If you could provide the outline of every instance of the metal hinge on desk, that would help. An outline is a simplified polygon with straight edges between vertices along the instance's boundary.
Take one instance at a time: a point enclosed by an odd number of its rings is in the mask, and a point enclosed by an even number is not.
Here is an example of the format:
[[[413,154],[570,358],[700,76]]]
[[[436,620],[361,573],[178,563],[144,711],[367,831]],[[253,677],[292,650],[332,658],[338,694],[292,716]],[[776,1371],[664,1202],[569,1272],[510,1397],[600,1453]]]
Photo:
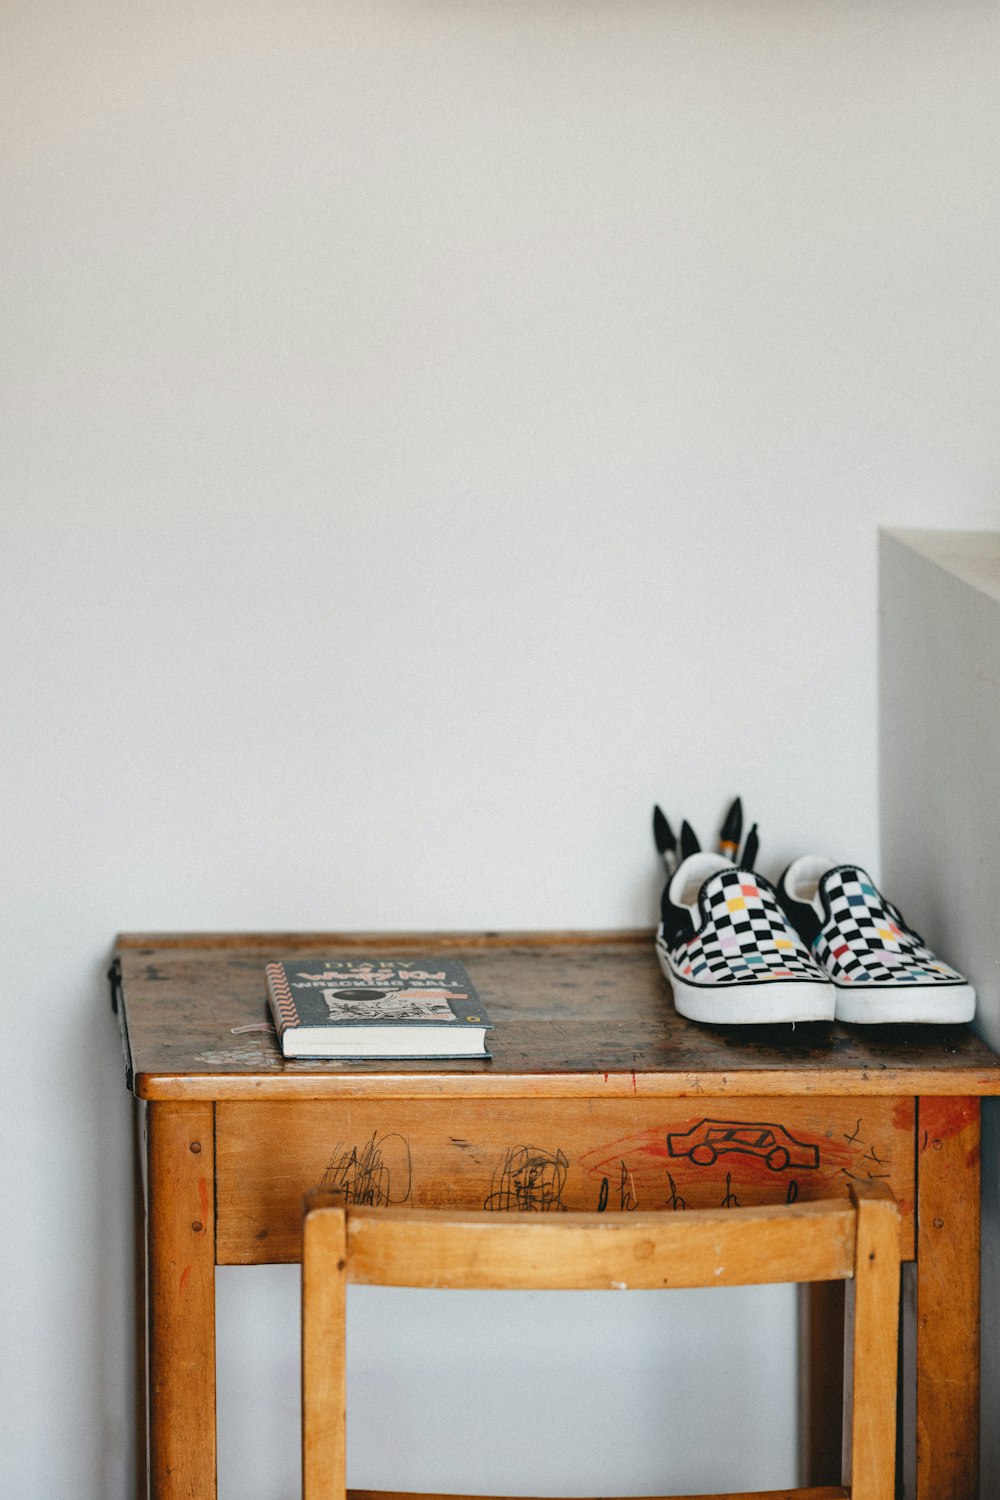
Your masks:
[[[107,971],[107,976],[110,987],[110,1000],[112,1009],[115,1014],[119,1014],[119,998],[122,987],[121,965],[120,960],[116,957]]]
[[[107,972],[110,989],[111,1006],[118,1019],[126,1074],[126,1086],[131,1092],[133,1088],[134,1070],[128,1036],[124,1002],[122,976],[120,959],[116,957]]]

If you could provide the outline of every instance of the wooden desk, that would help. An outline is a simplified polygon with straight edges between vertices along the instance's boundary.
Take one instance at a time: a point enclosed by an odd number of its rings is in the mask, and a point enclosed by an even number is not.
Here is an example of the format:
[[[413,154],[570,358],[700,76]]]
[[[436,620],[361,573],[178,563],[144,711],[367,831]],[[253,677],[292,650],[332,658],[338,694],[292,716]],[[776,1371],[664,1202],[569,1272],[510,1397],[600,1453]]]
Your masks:
[[[906,1495],[925,1500],[973,1500],[978,1491],[979,1373],[979,1096],[1000,1093],[1000,1061],[965,1028],[702,1027],[677,1017],[647,934],[130,935],[120,938],[116,990],[130,1088],[142,1100],[149,1489],[155,1500],[209,1500],[216,1494],[214,1266],[297,1261],[302,1194],[320,1183],[342,1191],[347,1202],[528,1211],[664,1209],[845,1195],[850,1178],[884,1177],[902,1205],[905,1256],[903,1469]],[[285,1061],[269,1032],[245,1029],[266,1020],[263,962],[306,952],[324,956],[369,949],[408,955],[448,951],[464,960],[494,1022],[492,1061],[365,1063]],[[837,1372],[836,1308],[819,1287],[803,1326],[807,1334],[804,1482],[830,1482],[823,1470],[840,1418],[828,1389]]]

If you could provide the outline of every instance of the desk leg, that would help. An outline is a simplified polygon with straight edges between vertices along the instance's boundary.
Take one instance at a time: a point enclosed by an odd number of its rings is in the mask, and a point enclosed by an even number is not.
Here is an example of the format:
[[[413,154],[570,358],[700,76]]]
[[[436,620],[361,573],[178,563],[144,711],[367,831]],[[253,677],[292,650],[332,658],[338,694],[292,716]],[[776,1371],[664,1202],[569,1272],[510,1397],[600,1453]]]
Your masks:
[[[146,1103],[139,1099],[133,1099],[134,1134],[133,1139],[133,1237],[134,1259],[135,1379],[136,1500],[149,1500],[148,1455],[148,1415],[149,1409],[148,1340],[147,1245],[146,1237],[147,1213]]]
[[[918,1186],[915,1337],[916,1389],[916,1473],[907,1486],[907,1500],[975,1500],[979,1492],[979,1310],[980,1223],[979,1192],[979,1099],[923,1097],[918,1100],[917,1173]]]
[[[151,1500],[213,1500],[216,1494],[214,1105],[161,1102],[148,1105],[148,1221],[147,1225],[149,1324],[149,1459]]]

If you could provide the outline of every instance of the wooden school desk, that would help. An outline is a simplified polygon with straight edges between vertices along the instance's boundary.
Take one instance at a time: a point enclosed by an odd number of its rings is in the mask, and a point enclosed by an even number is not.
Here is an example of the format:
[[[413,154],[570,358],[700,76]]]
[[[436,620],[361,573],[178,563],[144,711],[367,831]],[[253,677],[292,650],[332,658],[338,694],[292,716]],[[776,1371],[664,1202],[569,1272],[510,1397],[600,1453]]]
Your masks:
[[[321,1183],[343,1193],[345,1202],[518,1211],[662,1209],[791,1201],[846,1194],[851,1179],[889,1182],[904,1214],[904,1348],[902,1472],[906,1496],[927,1500],[973,1500],[978,1490],[979,1371],[979,1096],[1000,1093],[1000,1060],[965,1028],[704,1027],[677,1017],[647,932],[546,934],[128,935],[120,939],[113,979],[129,1084],[140,1101],[148,1351],[143,1453],[153,1500],[210,1500],[216,1492],[214,1267],[298,1260],[302,1195]],[[283,1060],[265,1022],[264,962],[304,954],[320,957],[370,950],[400,955],[448,953],[464,961],[493,1021],[492,1061],[328,1062]],[[829,1288],[816,1287],[800,1326],[805,1341],[804,1482],[831,1482],[824,1469],[839,1439],[837,1308]]]

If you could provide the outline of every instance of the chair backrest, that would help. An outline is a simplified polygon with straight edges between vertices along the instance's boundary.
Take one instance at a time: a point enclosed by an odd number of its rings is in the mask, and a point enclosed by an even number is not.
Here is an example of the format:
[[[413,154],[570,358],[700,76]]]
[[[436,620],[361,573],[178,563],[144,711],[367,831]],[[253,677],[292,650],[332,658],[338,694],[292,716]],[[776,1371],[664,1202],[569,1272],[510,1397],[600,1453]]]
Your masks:
[[[895,1477],[896,1378],[899,1278],[899,1216],[895,1200],[883,1184],[852,1188],[852,1198],[778,1207],[656,1213],[537,1215],[347,1208],[318,1192],[306,1199],[302,1268],[303,1500],[344,1500],[346,1412],[346,1283],[449,1289],[625,1290],[843,1280],[848,1284],[845,1356],[844,1465],[842,1488],[780,1492],[808,1500],[847,1495],[853,1500],[893,1500]]]

